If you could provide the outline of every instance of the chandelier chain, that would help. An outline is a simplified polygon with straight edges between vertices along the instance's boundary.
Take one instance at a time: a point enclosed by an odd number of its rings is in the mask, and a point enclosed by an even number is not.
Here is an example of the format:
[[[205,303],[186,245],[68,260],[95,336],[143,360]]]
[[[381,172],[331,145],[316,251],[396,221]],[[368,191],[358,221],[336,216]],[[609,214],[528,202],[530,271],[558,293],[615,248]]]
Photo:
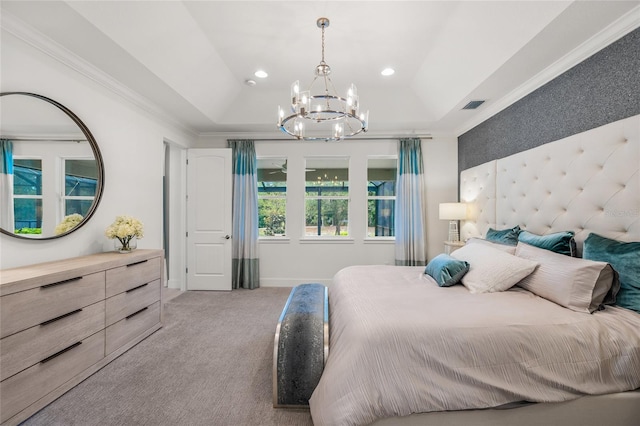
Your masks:
[[[325,58],[325,29],[327,24],[323,22],[321,26],[321,65],[326,65]],[[328,83],[333,83],[328,78],[326,71],[323,75],[325,91],[325,95],[329,95]],[[330,108],[330,103],[328,97],[325,101],[326,105],[325,106],[328,111]],[[335,92],[335,87],[334,90]]]
[[[321,28],[322,40],[321,52],[322,55],[321,60],[321,64],[325,65],[325,25],[323,24]]]

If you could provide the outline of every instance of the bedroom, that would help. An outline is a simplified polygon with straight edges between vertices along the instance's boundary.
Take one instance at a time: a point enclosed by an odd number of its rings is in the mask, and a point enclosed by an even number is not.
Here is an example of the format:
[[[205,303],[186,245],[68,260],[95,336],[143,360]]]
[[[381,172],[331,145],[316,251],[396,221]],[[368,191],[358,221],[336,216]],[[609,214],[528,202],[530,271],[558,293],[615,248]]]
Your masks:
[[[1,269],[110,250],[112,244],[103,235],[104,228],[127,206],[127,213],[144,219],[146,235],[138,244],[142,248],[162,247],[163,221],[162,211],[163,199],[162,179],[165,152],[163,142],[172,142],[171,149],[179,150],[183,147],[225,147],[227,137],[247,137],[253,135],[242,132],[220,136],[205,132],[201,134],[183,126],[169,125],[165,115],[160,119],[148,111],[149,105],[133,104],[131,99],[140,102],[140,98],[128,92],[133,88],[119,85],[110,80],[100,80],[93,72],[96,66],[111,70],[119,64],[109,55],[118,53],[108,49],[99,65],[84,63],[68,62],[69,58],[52,58],[53,45],[37,33],[18,28],[8,15],[15,11],[3,0],[3,12],[2,63],[2,91],[21,90],[44,94],[64,104],[79,115],[95,135],[105,158],[105,192],[99,208],[90,222],[79,231],[59,240],[44,241],[38,244],[2,237]],[[465,136],[456,139],[468,130],[437,133],[429,128],[416,127],[416,133],[433,133],[433,139],[423,141],[428,184],[432,202],[428,205],[428,258],[442,252],[447,233],[446,224],[437,217],[438,203],[458,200],[458,172],[493,158],[494,150],[502,156],[512,153],[500,151],[500,146],[478,152],[466,147]],[[293,242],[289,244],[270,244],[264,252],[263,277],[266,285],[276,285],[288,277],[293,281],[330,281],[333,274],[345,264],[360,263],[362,258],[353,258],[355,252],[374,263],[393,263],[393,245],[356,243],[357,251],[350,245],[301,245]],[[311,22],[298,22],[300,30],[308,34],[310,60],[300,63],[301,69],[294,77],[307,82],[311,77],[310,69],[318,59],[319,34],[314,21],[324,9],[312,10]],[[265,125],[270,130],[261,137],[279,137],[270,120],[275,120],[275,109],[288,95],[288,81],[284,89],[270,92],[263,101],[250,107],[266,104],[268,109]],[[333,21],[327,32],[327,54],[329,59],[342,38],[339,22]],[[29,14],[28,6],[22,6],[23,18],[42,25],[41,31],[56,31],[46,24],[46,12]],[[579,16],[580,4],[564,4],[567,8],[556,23],[555,31],[561,31],[562,18],[568,19],[572,11]],[[281,141],[262,145],[266,155],[280,156],[284,153],[272,151],[287,145]],[[636,6],[633,2],[615,3],[617,17],[624,16]],[[599,13],[601,20],[590,29],[586,24],[581,31],[605,30],[604,20],[615,21],[614,17]],[[604,36],[600,49],[637,27],[637,22],[609,40]],[[358,83],[358,76],[336,66],[335,73]],[[83,49],[71,32],[66,35],[70,48]],[[67,16],[67,25],[81,27],[77,13]],[[395,141],[384,147],[385,142],[376,142],[383,153],[393,152]],[[178,274],[171,282],[172,287],[179,288],[185,284]],[[297,253],[306,253],[294,262],[282,262]],[[376,118],[380,121],[386,112],[371,115],[372,129]],[[482,107],[473,116],[478,125],[482,120]],[[313,260],[326,255],[322,269]],[[585,38],[574,40],[576,46],[591,36],[575,34]],[[342,155],[356,143],[345,148],[335,144]],[[137,191],[129,191],[131,179],[136,181]],[[582,110],[572,106],[565,109],[582,115]],[[367,96],[365,86],[359,85],[361,96]],[[64,34],[58,30],[59,43],[65,40]],[[605,93],[601,92],[594,97],[605,100]],[[256,25],[255,33],[261,34],[261,25]],[[24,65],[18,69],[11,65],[18,62]],[[142,81],[138,82],[141,91],[146,87]],[[621,74],[630,69],[622,66]],[[383,25],[376,30],[385,33]],[[523,142],[521,149],[530,147]],[[182,269],[176,265],[171,271]],[[102,37],[95,41],[106,42]]]

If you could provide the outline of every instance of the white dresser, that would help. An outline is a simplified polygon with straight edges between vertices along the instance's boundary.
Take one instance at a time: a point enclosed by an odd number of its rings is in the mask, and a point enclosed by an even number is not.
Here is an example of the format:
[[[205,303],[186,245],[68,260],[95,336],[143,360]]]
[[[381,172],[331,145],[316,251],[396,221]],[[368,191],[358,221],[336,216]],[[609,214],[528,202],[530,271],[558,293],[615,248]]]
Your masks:
[[[151,334],[162,326],[162,306],[163,250],[140,250],[127,254],[109,252],[0,271],[0,421],[3,426],[18,424]]]

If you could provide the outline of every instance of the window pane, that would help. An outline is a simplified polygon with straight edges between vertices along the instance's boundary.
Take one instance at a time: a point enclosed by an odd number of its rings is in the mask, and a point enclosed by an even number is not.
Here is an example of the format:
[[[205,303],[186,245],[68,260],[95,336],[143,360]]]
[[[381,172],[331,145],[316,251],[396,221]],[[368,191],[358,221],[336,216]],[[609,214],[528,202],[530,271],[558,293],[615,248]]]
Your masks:
[[[278,236],[284,236],[286,232],[286,200],[288,163],[286,158],[259,158],[257,168],[258,196],[259,236],[263,237]]]
[[[305,168],[305,184],[307,196],[347,196],[349,183],[349,158],[307,158]]]
[[[95,196],[97,185],[97,168],[95,160],[73,160],[67,159],[65,162],[65,196]]]
[[[368,201],[368,217],[367,236],[369,237],[382,236],[395,236],[394,223],[395,200],[374,199]]]
[[[258,192],[259,196],[286,196],[286,181],[276,182],[278,181],[258,181]]]
[[[41,160],[14,159],[14,195],[42,195],[42,171]]]
[[[395,189],[397,170],[397,160],[394,158],[368,158],[368,165],[367,175],[368,185],[368,196],[395,196]]]
[[[15,229],[19,230],[24,228],[29,229],[40,229],[42,225],[42,199],[16,198],[14,201],[14,217]],[[30,232],[25,230],[25,231],[19,233],[41,233],[39,232]]]
[[[305,203],[305,236],[348,236],[348,199],[307,199]]]
[[[348,182],[337,182],[333,183],[327,182],[318,182],[314,184],[313,182],[307,182],[305,189],[307,197],[330,196],[348,197]]]
[[[288,167],[287,160],[286,158],[259,158],[257,161],[257,176],[259,195],[276,195],[275,193],[269,194],[269,192],[276,192],[281,195],[285,195],[286,191],[286,183]]]
[[[86,216],[93,203],[93,200],[67,199],[65,201],[65,216],[77,213],[84,217]]]
[[[285,235],[285,230],[286,218],[285,214],[286,210],[286,199],[282,198],[277,199],[258,199],[259,225],[259,236],[281,236]]]

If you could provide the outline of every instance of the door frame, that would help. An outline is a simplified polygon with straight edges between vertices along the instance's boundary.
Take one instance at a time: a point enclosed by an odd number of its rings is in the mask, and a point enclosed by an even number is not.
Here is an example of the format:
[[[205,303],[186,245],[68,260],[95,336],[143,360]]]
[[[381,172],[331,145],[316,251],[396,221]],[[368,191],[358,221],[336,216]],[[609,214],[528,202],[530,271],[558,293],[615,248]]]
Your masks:
[[[169,156],[168,161],[170,165],[166,181],[170,199],[169,226],[169,243],[170,247],[169,258],[165,257],[169,273],[166,277],[166,287],[186,291],[186,243],[186,204],[187,182],[186,176],[187,148],[169,140],[165,139],[165,155]],[[166,169],[163,174],[167,173]]]

